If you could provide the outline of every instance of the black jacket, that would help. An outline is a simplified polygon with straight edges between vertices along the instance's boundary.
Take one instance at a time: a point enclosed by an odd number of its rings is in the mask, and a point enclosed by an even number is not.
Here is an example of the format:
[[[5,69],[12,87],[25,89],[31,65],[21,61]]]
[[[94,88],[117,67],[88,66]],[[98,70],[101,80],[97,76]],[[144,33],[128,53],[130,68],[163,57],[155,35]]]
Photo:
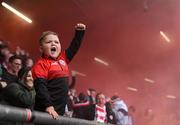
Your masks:
[[[115,124],[115,117],[114,113],[109,106],[108,107],[106,102],[106,108],[107,118],[107,122],[113,124]],[[96,105],[94,104],[90,106],[89,107],[87,111],[86,118],[88,120],[94,120],[95,116],[95,109]]]

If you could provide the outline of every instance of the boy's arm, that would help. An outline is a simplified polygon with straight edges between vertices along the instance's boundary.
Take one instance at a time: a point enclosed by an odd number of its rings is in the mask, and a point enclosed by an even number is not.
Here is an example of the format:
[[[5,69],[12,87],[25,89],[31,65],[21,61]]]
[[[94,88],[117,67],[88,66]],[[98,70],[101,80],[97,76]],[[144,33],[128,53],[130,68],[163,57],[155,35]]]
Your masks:
[[[69,63],[75,55],[79,49],[82,41],[82,39],[84,35],[86,27],[84,24],[79,23],[79,25],[78,23],[75,27],[75,35],[69,47],[65,50],[66,56],[68,60]]]
[[[38,78],[34,80],[35,87],[36,91],[36,96],[38,96],[38,100],[39,99],[41,100],[41,104],[44,104],[45,108],[45,111],[49,113],[54,119],[57,119],[59,115],[58,114],[55,110],[53,106],[53,104],[51,100],[51,98],[49,94],[48,90],[46,86],[47,82],[45,79],[41,78]]]
[[[73,70],[72,73],[72,79],[69,85],[69,89],[73,89],[75,87],[76,81],[76,74]]]

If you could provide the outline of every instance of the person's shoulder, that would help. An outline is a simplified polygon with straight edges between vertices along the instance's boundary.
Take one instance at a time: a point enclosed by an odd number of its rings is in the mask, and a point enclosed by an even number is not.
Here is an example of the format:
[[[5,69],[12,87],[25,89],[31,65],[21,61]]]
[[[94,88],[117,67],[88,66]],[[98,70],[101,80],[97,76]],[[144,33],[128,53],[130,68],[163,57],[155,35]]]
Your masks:
[[[96,104],[90,104],[88,107],[89,110],[95,110],[96,106]]]
[[[17,88],[21,88],[21,86],[17,83],[13,82],[13,83],[8,84],[6,88],[8,89]]]

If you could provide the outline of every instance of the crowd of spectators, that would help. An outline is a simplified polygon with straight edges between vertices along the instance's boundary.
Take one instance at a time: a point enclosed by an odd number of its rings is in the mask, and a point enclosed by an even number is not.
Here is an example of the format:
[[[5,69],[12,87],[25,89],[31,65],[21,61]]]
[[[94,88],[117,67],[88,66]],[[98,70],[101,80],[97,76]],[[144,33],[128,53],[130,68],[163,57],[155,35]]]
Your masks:
[[[34,87],[34,83],[31,71],[31,67],[33,66],[33,59],[29,56],[30,55],[18,46],[14,53],[10,51],[9,47],[7,43],[1,40],[0,43],[0,80],[1,78],[0,85],[0,103],[2,104],[14,106],[24,108],[28,108],[32,110],[35,103],[35,97],[36,93]],[[88,120],[94,120],[98,122],[104,123],[108,123],[120,125],[132,125],[132,120],[129,120],[128,108],[124,101],[118,96],[114,95],[110,98],[106,97],[103,92],[96,92],[96,90],[92,88],[87,89],[87,93],[80,92],[78,95],[75,88],[75,77],[76,73],[72,72],[72,81],[70,85],[69,83],[68,101],[65,112],[64,117],[71,117]],[[7,121],[0,121],[0,125],[5,125],[24,124],[22,123],[14,123]]]

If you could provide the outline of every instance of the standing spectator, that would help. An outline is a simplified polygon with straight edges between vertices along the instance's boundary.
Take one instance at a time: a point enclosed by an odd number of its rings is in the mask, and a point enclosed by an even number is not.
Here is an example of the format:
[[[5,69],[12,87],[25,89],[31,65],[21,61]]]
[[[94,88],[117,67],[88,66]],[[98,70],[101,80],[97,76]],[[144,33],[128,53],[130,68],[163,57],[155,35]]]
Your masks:
[[[129,105],[128,112],[128,125],[134,125],[134,119],[135,107],[131,105],[130,107]]]
[[[50,31],[44,32],[40,38],[39,42],[40,44],[40,50],[42,54],[42,56],[34,66],[32,72],[33,70],[33,74],[35,81],[36,96],[35,109],[40,111],[47,112],[55,119],[57,119],[59,115],[63,115],[65,111],[65,107],[67,103],[68,95],[69,73],[68,65],[73,58],[77,52],[79,50],[86,26],[83,24],[77,24],[75,27],[75,31],[76,31],[75,35],[70,45],[65,51],[61,51],[61,45],[58,36],[55,32]]]
[[[119,125],[128,125],[128,108],[124,101],[123,100],[118,97],[120,96],[115,95],[114,96],[113,95],[111,99],[112,101],[112,107],[113,111],[115,114],[116,124]]]
[[[71,80],[69,84],[69,89],[74,89],[76,84],[76,72],[75,71],[71,71]]]
[[[72,103],[73,109],[73,117],[77,118],[86,119],[86,114],[89,104],[90,104],[87,98],[87,95],[81,92],[78,97],[79,98],[79,102],[75,103],[74,103],[72,99],[72,101],[73,105]]]
[[[87,91],[88,96],[90,104],[96,104],[96,90],[92,88],[89,88]]]
[[[29,57],[27,57],[25,63],[26,68],[27,67],[31,67],[29,68],[33,67],[34,63],[33,59]]]
[[[5,68],[7,68],[9,58],[11,55],[8,44],[7,44],[2,41],[0,41],[0,64]]]
[[[107,112],[108,110],[107,115],[108,116],[107,119],[108,123],[112,124],[116,124],[115,115],[115,114],[112,109],[111,99],[109,97],[107,98],[106,99],[106,105],[105,103],[106,107]]]
[[[63,115],[70,117],[72,117],[73,111],[73,102],[74,104],[77,103],[79,101],[78,96],[77,96],[75,87],[76,81],[76,72],[75,71],[71,71],[71,79],[69,85],[68,98],[66,107],[65,114]]]
[[[68,117],[72,117],[73,111],[73,104],[78,103],[79,99],[76,93],[76,89],[72,88],[70,88],[68,92],[68,96],[66,108],[65,113],[64,115]]]
[[[106,101],[105,97],[103,93],[98,93],[96,96],[96,104],[93,104],[90,106],[89,107],[86,114],[84,114],[88,116],[86,116],[87,120],[94,120],[101,123],[110,123],[110,121],[108,120],[113,119],[113,117],[110,112],[111,112],[109,107],[106,107]]]

